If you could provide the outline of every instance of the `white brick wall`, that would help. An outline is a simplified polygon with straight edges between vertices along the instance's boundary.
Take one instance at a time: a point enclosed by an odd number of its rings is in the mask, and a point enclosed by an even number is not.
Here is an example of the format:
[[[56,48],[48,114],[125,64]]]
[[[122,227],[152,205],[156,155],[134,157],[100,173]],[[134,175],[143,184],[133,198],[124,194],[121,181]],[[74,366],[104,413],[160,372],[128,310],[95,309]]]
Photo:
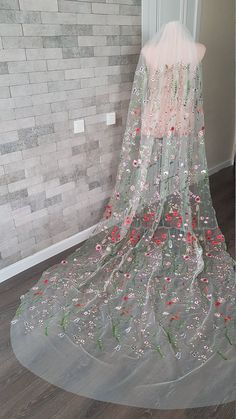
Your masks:
[[[132,83],[128,80],[132,80],[141,46],[141,21],[140,0],[0,0],[0,267],[4,267],[90,226],[98,222],[111,191],[111,176],[114,184]],[[73,134],[73,120],[84,117],[86,130],[83,134]],[[117,111],[117,126],[107,128],[105,122],[105,112]],[[123,81],[123,74],[127,74],[127,81]]]

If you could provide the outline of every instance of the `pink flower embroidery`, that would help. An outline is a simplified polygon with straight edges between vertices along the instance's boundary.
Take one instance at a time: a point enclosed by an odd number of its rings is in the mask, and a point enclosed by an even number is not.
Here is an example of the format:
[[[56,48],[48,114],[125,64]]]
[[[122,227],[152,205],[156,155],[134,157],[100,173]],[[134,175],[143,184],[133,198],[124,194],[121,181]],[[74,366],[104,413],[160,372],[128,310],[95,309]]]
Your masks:
[[[97,244],[96,247],[96,251],[101,251],[102,247],[100,244]]]
[[[130,225],[132,221],[130,217],[127,217],[124,222],[124,223],[126,226]]]

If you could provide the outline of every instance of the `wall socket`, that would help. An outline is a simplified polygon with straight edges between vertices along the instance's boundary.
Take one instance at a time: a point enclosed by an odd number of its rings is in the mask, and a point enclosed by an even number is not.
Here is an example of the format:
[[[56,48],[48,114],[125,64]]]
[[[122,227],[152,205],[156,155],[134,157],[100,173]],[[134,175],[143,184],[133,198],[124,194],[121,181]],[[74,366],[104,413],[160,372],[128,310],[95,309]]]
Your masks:
[[[106,125],[114,125],[116,122],[116,113],[114,112],[110,112],[112,113],[107,113],[106,116]]]
[[[74,123],[74,133],[80,133],[85,131],[84,120],[85,119],[81,119],[79,120],[75,120]]]

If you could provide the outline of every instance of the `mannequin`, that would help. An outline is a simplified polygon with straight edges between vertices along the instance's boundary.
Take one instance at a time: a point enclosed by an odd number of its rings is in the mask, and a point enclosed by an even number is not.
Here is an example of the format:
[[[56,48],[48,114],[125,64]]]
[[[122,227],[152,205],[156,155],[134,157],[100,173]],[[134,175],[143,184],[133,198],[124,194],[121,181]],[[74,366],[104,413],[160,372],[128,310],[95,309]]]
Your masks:
[[[180,46],[173,36],[173,39],[164,40],[156,44],[148,43],[142,48],[141,53],[143,57],[144,64],[147,68],[148,74],[148,86],[153,95],[148,98],[148,103],[145,107],[144,114],[142,121],[142,128],[143,132],[147,137],[151,135],[156,138],[162,138],[170,132],[171,128],[171,121],[175,120],[178,133],[184,136],[190,135],[189,126],[194,127],[194,124],[190,122],[194,115],[194,109],[193,96],[186,106],[184,101],[185,89],[183,80],[185,79],[184,72],[186,69],[186,65],[197,65],[201,63],[206,51],[205,45],[187,40],[183,41],[186,47]],[[157,67],[164,66],[165,75],[164,84],[162,91],[163,98],[157,104],[155,90],[153,87],[155,84]],[[176,21],[172,22],[168,22],[166,26],[170,28],[175,28]],[[176,82],[177,92],[173,100],[173,83]],[[172,52],[174,50],[178,51],[178,61],[176,64],[176,58]],[[156,120],[155,125],[151,121]]]

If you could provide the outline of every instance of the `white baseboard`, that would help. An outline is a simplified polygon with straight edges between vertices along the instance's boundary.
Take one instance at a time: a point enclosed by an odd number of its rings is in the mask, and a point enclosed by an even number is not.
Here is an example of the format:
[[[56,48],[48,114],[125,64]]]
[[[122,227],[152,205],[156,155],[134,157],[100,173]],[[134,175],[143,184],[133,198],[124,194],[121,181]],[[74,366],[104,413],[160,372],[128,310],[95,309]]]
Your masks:
[[[82,242],[88,238],[95,227],[95,225],[70,237],[36,253],[15,263],[8,266],[0,271],[0,283],[5,281],[18,274],[50,258]],[[209,175],[213,174],[224,168],[231,166],[234,163],[230,160],[220,163],[220,164],[209,169]]]
[[[4,268],[0,272],[0,283],[5,281],[18,274],[56,255],[82,242],[90,237],[91,233],[96,226],[94,225],[89,228],[78,233],[68,238],[50,246],[42,250],[19,261]]]
[[[233,160],[229,160],[225,161],[217,165],[210,168],[209,169],[209,175],[212,175],[223,169],[233,165]]]

